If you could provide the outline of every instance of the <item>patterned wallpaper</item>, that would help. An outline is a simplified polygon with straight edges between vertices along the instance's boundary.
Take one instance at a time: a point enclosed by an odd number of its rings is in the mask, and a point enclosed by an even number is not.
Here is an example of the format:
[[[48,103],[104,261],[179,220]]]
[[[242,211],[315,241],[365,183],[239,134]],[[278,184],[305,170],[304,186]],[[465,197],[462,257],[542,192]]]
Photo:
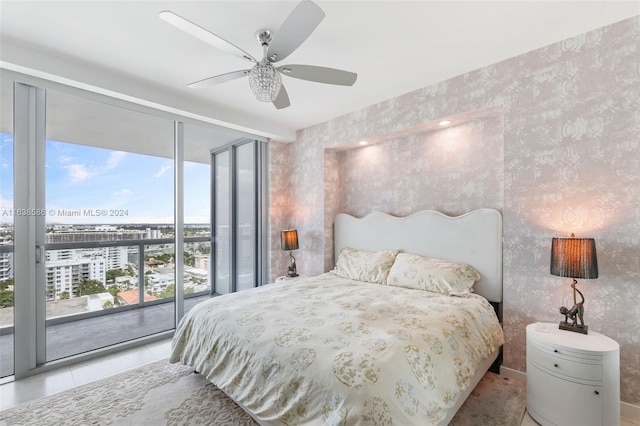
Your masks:
[[[334,214],[344,211],[361,216],[377,209],[401,215],[420,209],[436,209],[455,215],[480,207],[491,207],[502,211],[504,221],[504,329],[506,337],[503,365],[525,372],[525,325],[537,321],[559,322],[558,307],[570,301],[570,280],[549,275],[549,255],[552,236],[588,236],[596,238],[600,276],[595,280],[580,280],[579,285],[586,298],[585,321],[591,329],[612,337],[621,344],[621,400],[640,406],[640,159],[640,17],[635,17],[421,89],[297,132],[297,141],[291,145],[271,144],[271,188],[273,249],[270,263],[286,270],[286,255],[279,250],[279,230],[294,225],[299,231],[301,248],[296,253],[299,272],[313,276],[333,267],[332,226]],[[438,130],[434,123],[447,116],[456,125]],[[360,138],[379,143],[355,149]]]
[[[423,209],[434,209],[450,215],[458,215],[474,209],[485,207],[502,210],[503,203],[503,130],[502,115],[473,121],[436,131],[415,134],[362,148],[338,152],[340,182],[338,194],[340,198],[336,213],[342,212],[361,217],[372,211],[379,210],[398,216],[404,216]],[[464,116],[457,116],[456,120],[464,120]]]

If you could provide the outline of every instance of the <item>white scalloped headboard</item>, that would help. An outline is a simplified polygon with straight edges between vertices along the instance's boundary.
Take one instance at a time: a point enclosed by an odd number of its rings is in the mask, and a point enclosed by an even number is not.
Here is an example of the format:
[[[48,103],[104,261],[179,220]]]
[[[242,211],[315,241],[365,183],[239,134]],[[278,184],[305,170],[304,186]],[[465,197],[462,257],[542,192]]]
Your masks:
[[[502,218],[499,211],[492,209],[479,209],[454,218],[439,212],[431,210],[420,211],[406,217],[397,217],[381,212],[374,212],[362,218],[357,218],[347,214],[338,214],[335,219],[334,244],[336,260],[341,249],[347,247],[371,251],[401,249],[405,252],[465,263],[474,267],[481,275],[481,280],[474,285],[474,291],[492,302],[502,302]]]

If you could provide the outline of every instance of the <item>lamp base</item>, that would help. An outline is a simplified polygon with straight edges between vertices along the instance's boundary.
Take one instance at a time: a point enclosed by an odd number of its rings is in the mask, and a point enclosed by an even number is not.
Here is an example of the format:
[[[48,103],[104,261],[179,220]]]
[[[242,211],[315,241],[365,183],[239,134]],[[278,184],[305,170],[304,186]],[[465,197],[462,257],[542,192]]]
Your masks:
[[[286,275],[288,278],[298,277],[297,270],[297,268],[295,258],[292,254],[292,251],[290,251],[290,256],[291,262],[289,268],[288,266],[288,271]]]
[[[575,332],[583,334],[588,334],[588,326],[586,325],[580,326],[576,325],[572,325],[568,323],[561,321],[559,324],[559,329],[564,330]]]

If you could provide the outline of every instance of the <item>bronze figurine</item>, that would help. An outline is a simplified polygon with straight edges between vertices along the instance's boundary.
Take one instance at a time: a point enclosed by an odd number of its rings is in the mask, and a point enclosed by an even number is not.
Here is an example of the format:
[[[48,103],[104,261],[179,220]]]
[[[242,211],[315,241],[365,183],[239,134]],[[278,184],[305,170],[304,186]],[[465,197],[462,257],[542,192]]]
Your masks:
[[[559,307],[559,311],[564,317],[564,321],[560,321],[559,327],[560,329],[587,334],[588,330],[588,326],[584,325],[584,302],[585,300],[583,295],[576,287],[575,282],[570,285],[574,291],[574,306],[570,309],[564,306]],[[582,297],[580,302],[575,302],[575,291]]]

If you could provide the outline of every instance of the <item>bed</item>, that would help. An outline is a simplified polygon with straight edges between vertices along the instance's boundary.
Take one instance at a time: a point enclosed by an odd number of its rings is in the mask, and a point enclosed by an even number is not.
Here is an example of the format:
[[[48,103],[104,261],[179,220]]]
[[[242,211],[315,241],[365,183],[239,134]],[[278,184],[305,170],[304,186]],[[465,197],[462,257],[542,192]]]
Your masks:
[[[189,365],[219,387],[259,423],[264,425],[447,424],[495,359],[504,340],[498,318],[490,302],[502,302],[502,223],[499,211],[482,209],[455,218],[433,211],[420,211],[404,219],[377,212],[360,219],[340,213],[334,221],[334,242],[337,262],[333,271],[314,277],[274,284],[213,298],[194,307],[182,320],[173,339],[170,361]],[[472,275],[472,292],[466,290]]]

